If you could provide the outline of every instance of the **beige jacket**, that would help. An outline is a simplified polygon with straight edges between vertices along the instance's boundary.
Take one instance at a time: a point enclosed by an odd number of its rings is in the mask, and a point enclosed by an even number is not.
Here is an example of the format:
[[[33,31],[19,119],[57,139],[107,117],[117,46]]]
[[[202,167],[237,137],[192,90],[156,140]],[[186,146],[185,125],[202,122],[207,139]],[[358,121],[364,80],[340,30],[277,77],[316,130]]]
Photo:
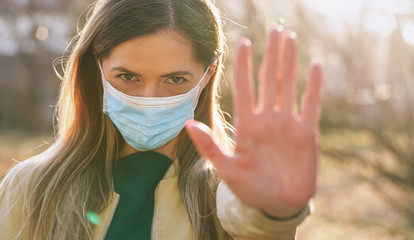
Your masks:
[[[287,221],[276,221],[268,218],[260,212],[243,204],[224,182],[221,182],[217,190],[216,205],[217,203],[217,214],[219,221],[217,225],[219,234],[223,235],[225,231],[237,240],[291,240],[295,239],[296,227],[303,221],[310,211],[309,207],[295,218]],[[154,215],[152,229],[152,240],[193,240],[191,227],[188,216],[181,202],[177,180],[179,180],[173,163],[161,181],[156,188],[155,193],[155,200]],[[23,214],[24,192],[27,192],[30,181],[30,174],[35,170],[38,163],[36,160],[27,160],[16,165],[3,180],[0,184],[0,239],[5,240],[14,239],[25,219]],[[113,201],[99,215],[101,220],[99,225],[95,227],[93,240],[97,240],[104,239],[109,226],[120,198],[119,194],[113,192]]]

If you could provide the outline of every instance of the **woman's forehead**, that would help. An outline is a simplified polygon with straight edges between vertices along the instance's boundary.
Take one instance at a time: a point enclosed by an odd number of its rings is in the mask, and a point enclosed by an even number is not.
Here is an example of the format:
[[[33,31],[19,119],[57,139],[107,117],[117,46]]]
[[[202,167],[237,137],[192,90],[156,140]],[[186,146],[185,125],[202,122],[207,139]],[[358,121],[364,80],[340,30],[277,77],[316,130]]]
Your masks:
[[[157,33],[141,36],[122,43],[113,48],[108,57],[103,62],[108,65],[109,68],[116,67],[124,67],[132,70],[134,69],[142,71],[155,68],[162,72],[164,70],[169,71],[178,69],[183,70],[188,70],[196,68],[202,68],[203,64],[196,61],[192,41],[172,30],[162,30]]]

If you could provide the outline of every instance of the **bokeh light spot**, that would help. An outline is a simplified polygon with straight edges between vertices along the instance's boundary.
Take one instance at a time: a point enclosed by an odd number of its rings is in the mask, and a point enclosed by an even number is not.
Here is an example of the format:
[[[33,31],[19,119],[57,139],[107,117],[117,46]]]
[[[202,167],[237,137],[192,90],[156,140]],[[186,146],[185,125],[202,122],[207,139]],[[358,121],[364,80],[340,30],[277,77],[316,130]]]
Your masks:
[[[282,19],[281,16],[278,20],[278,23],[281,25],[285,25],[285,21],[283,17]]]
[[[88,219],[91,223],[95,225],[99,225],[100,223],[100,219],[99,215],[95,212],[88,212],[87,215]]]
[[[375,94],[376,99],[385,101],[391,98],[391,89],[389,85],[387,84],[379,84],[375,86],[374,94]]]
[[[49,34],[48,28],[47,28],[44,26],[39,26],[36,31],[36,38],[39,40],[46,40],[48,38]]]

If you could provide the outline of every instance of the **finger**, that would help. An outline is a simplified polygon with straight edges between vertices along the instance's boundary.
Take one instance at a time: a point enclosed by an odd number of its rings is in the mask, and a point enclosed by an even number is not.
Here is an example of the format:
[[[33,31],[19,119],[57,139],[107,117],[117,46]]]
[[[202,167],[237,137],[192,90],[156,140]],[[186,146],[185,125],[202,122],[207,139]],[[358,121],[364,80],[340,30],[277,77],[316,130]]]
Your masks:
[[[273,110],[275,103],[276,81],[279,68],[278,69],[281,56],[280,46],[282,41],[283,27],[281,26],[276,26],[271,28],[267,40],[265,51],[263,57],[259,75],[259,92],[258,107],[267,110]]]
[[[283,96],[284,77],[285,73],[285,64],[286,66],[285,57],[285,52],[286,44],[285,44],[287,36],[292,32],[288,30],[285,30],[281,36],[280,49],[279,48],[280,54],[278,66],[278,72],[276,78],[276,98],[275,105],[278,109],[282,108]]]
[[[314,127],[317,127],[319,121],[320,113],[320,107],[322,95],[322,84],[323,80],[321,64],[317,61],[313,61],[310,65],[308,80],[305,92],[302,98],[301,109],[301,117],[304,122],[309,124]]]
[[[194,144],[198,152],[212,162],[212,163],[219,173],[221,175],[224,170],[232,168],[226,167],[229,157],[221,151],[218,145],[214,142],[210,128],[204,124],[200,122],[193,120],[187,120],[185,127],[188,133],[190,138]]]
[[[246,115],[247,116],[251,114],[255,105],[255,102],[252,72],[251,51],[251,43],[249,39],[245,38],[240,38],[237,49],[235,62],[234,66],[233,93],[233,99],[235,122],[236,120],[235,126],[242,119],[246,119]]]
[[[297,50],[296,37],[296,33],[292,32],[287,37],[285,42],[284,57],[284,73],[283,92],[282,111],[288,112],[290,115],[293,111],[293,108],[296,102],[297,82],[296,78],[297,78],[298,55]]]

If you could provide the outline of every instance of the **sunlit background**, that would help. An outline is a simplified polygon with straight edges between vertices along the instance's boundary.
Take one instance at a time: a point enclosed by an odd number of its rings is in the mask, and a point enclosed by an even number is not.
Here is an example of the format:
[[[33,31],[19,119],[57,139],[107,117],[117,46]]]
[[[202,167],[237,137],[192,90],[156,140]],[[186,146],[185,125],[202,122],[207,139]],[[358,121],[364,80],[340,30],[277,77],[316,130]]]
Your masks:
[[[300,53],[299,80],[299,93],[303,89],[308,64],[313,56],[323,62],[325,78],[323,112],[321,122],[321,155],[318,191],[314,201],[317,211],[300,226],[297,239],[382,239],[414,239],[414,123],[414,0],[215,0],[225,17],[225,30],[229,47],[222,90],[222,103],[225,110],[231,114],[231,101],[229,88],[231,81],[233,46],[240,36],[247,36],[253,41],[255,69],[257,73],[267,30],[273,23],[278,23],[298,33]],[[53,113],[60,81],[53,69],[53,62],[59,57],[66,54],[65,47],[85,21],[84,9],[92,2],[87,0],[0,0],[0,171],[7,170],[16,160],[21,161],[45,148],[53,133]]]

